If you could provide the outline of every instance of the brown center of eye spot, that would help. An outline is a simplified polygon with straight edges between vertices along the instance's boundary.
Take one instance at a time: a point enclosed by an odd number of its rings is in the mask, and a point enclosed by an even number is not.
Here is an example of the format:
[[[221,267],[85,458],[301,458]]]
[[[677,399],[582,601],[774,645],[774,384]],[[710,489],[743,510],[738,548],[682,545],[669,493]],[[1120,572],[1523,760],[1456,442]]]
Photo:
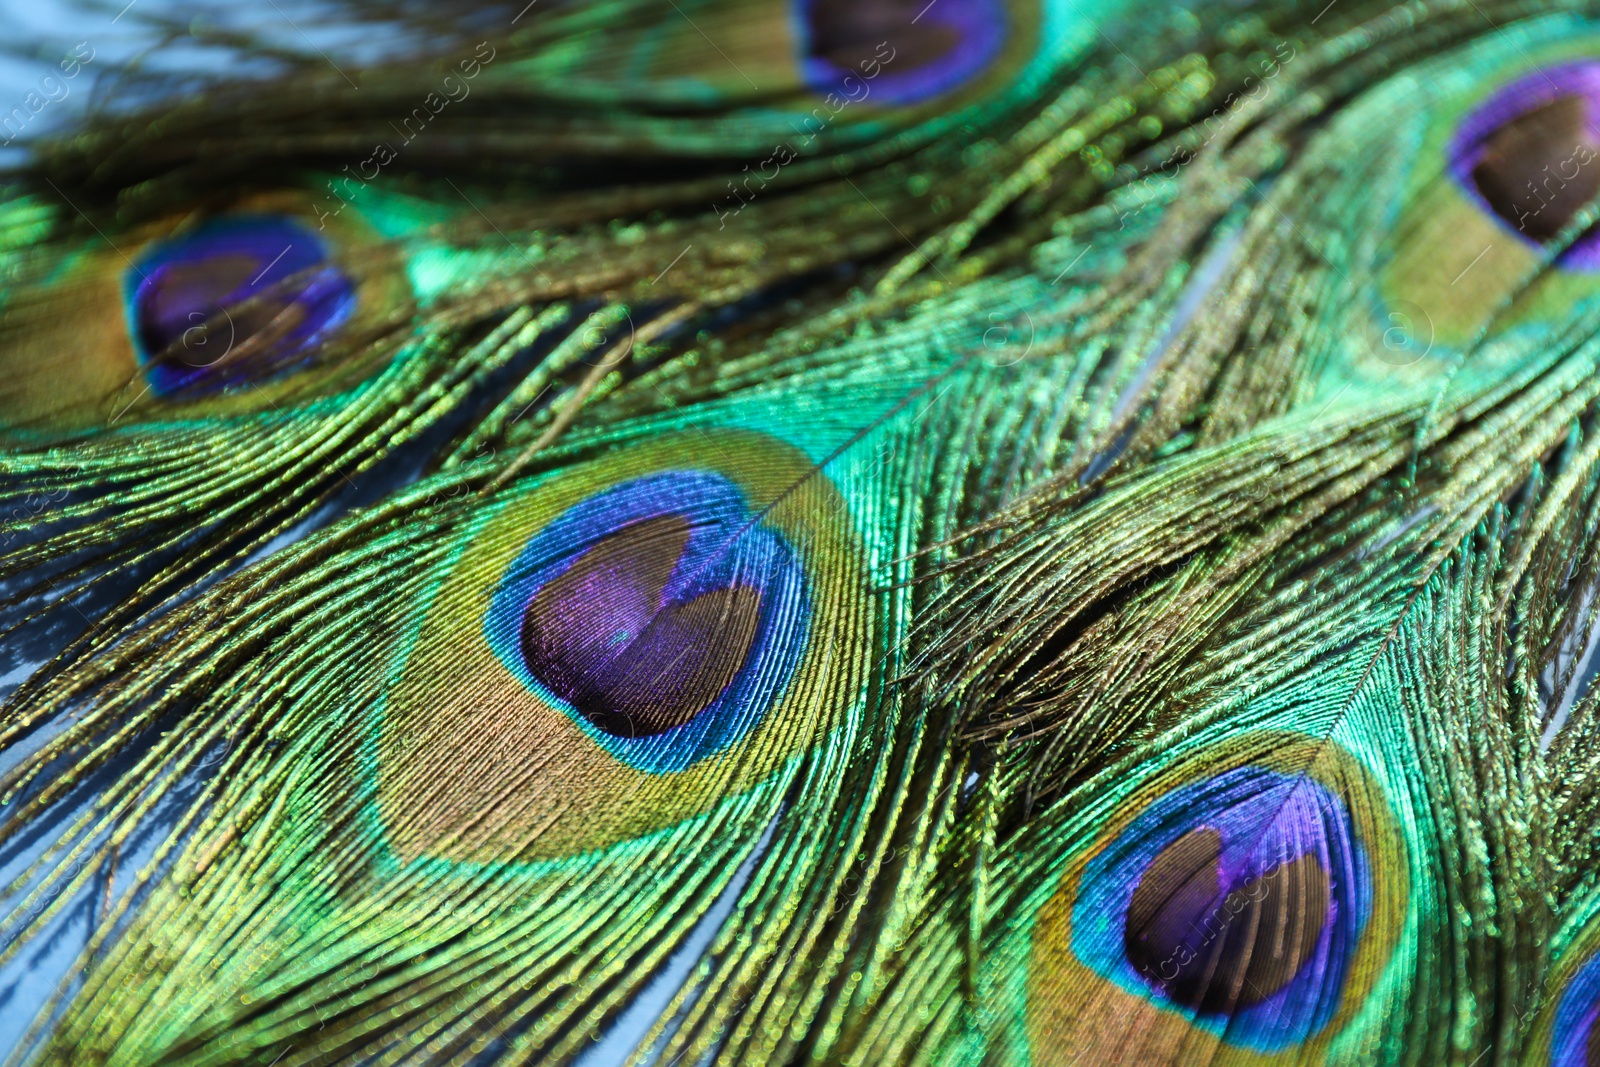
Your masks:
[[[1125,921],[1123,946],[1129,962],[1172,1001],[1204,1013],[1232,1011],[1262,1002],[1287,986],[1312,955],[1326,921],[1329,898],[1328,877],[1314,857],[1306,854],[1223,893],[1219,873],[1221,837],[1214,829],[1204,828],[1189,832],[1162,850],[1144,871],[1132,897]]]
[[[1600,144],[1588,133],[1588,100],[1580,96],[1563,96],[1524,113],[1502,125],[1485,141],[1484,155],[1471,174],[1481,195],[1496,214],[1532,239],[1543,242],[1553,239],[1600,191]]]
[[[812,53],[842,69],[859,71],[876,58],[881,63],[888,51],[880,52],[880,46],[886,43],[893,49],[893,59],[888,61],[896,69],[917,69],[939,61],[959,44],[956,31],[934,19],[918,17],[928,8],[927,0],[818,0],[809,11]]]
[[[242,254],[218,254],[197,261],[173,263],[164,268],[166,286],[193,294],[192,299],[196,304],[215,303],[240,288],[261,270],[262,264],[256,257]]]
[[[601,730],[618,737],[647,737],[689,722],[720,695],[746,661],[755,640],[761,601],[760,591],[743,585],[714,589],[687,601],[662,603],[661,598],[690,537],[689,521],[681,515],[668,515],[625,526],[585,551],[566,571],[540,588],[524,614],[520,641],[524,658],[534,676]]]

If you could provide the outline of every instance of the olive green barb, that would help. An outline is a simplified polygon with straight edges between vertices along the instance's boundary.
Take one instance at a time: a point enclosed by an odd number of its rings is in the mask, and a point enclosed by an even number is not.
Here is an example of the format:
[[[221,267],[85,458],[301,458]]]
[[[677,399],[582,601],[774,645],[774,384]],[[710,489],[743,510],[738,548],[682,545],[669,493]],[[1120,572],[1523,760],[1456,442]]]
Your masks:
[[[486,455],[486,441],[507,432],[523,446],[560,435],[586,405],[651,370],[660,389],[634,390],[634,405],[674,406],[686,392],[665,381],[694,366],[699,392],[718,364],[699,339],[756,352],[777,329],[806,324],[821,339],[1027,256],[1027,247],[1114,179],[1112,165],[1190,118],[1240,76],[1241,52],[1276,32],[1248,19],[1212,59],[1182,52],[1196,28],[1178,19],[1146,62],[1151,77],[1106,69],[1093,25],[1074,5],[1020,4],[986,51],[939,75],[939,38],[907,29],[897,67],[893,42],[860,51],[848,13],[831,29],[849,69],[806,73],[784,5],[713,4],[691,21],[659,2],[560,6],[515,20],[497,8],[460,13],[460,26],[420,25],[427,52],[370,69],[333,68],[316,55],[268,82],[223,80],[154,110],[106,110],[77,132],[34,144],[34,160],[10,183],[4,205],[5,312],[0,331],[0,425],[5,441],[3,574],[23,579],[7,590],[7,626],[78,626],[80,608],[97,622],[71,657],[322,516],[336,499],[370,499],[391,468]],[[916,246],[939,255],[878,304],[847,307],[856,271],[882,272]],[[1004,243],[956,267],[955,260],[1003,213],[1027,220]],[[719,57],[717,39],[746,42],[745,64]],[[474,430],[463,429],[487,398],[505,401]],[[687,27],[715,19],[724,32],[709,39]]]
[[[622,0],[428,15],[350,3],[351,16],[411,23],[419,50],[369,67],[284,56],[246,35],[233,43],[283,64],[281,77],[215,79],[203,95],[98,112],[11,176],[0,234],[0,625],[8,658],[43,632],[56,643],[0,711],[0,982],[87,909],[84,947],[11,1056],[38,1064],[571,1063],[608,1036],[639,1064],[1582,1064],[1600,1047],[1592,637],[1599,617],[1600,4],[1513,2],[1215,4]]]

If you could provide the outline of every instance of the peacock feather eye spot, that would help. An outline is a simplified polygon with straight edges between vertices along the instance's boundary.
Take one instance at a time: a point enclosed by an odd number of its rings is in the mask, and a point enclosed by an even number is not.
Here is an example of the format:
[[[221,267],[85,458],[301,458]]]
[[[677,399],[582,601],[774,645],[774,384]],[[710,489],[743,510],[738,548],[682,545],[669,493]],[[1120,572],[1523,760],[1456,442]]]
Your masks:
[[[1129,802],[1095,845],[1069,869],[1033,935],[1042,1041],[1066,1051],[1051,1061],[1065,1063],[1106,1027],[1150,1027],[1164,1034],[1198,1034],[1233,1047],[1268,1054],[1321,1039],[1370,980],[1358,961],[1384,947],[1367,935],[1378,911],[1367,848],[1376,826],[1369,809],[1351,808],[1343,784],[1293,766],[1286,754],[1302,743],[1292,740],[1284,753],[1218,770],[1197,764]],[[1114,1019],[1078,1019],[1048,1013],[1056,989],[1080,989],[1102,987],[1121,1005]],[[1324,753],[1325,762],[1342,771],[1341,758]]]
[[[749,730],[785,687],[805,647],[808,631],[808,594],[800,562],[782,534],[762,524],[739,489],[720,473],[667,470],[613,486],[570,507],[531,538],[497,591],[484,627],[496,654],[534,691],[595,732],[596,738],[650,765],[682,765],[718,749]]]
[[[1256,1005],[1283,991],[1312,957],[1327,921],[1330,896],[1329,876],[1315,856],[1305,854],[1260,873],[1223,863],[1221,835],[1213,828],[1200,828],[1184,835],[1160,851],[1141,876],[1130,902],[1124,926],[1124,944],[1129,960],[1169,1000],[1202,1013],[1223,1013]]]
[[[352,316],[357,299],[354,281],[330,260],[328,248],[316,234],[292,218],[269,215],[243,215],[215,218],[179,236],[154,244],[128,271],[124,285],[135,354],[152,391],[160,396],[216,394],[236,385],[273,378],[297,366]]]
[[[1322,1010],[1324,985],[1339,986],[1346,969],[1358,902],[1352,894],[1359,881],[1348,843],[1352,835],[1344,809],[1319,783],[1256,766],[1245,766],[1187,786],[1163,798],[1144,815],[1149,827],[1129,828],[1129,851],[1105,871],[1099,890],[1111,894],[1121,918],[1121,954],[1129,971],[1155,999],[1205,1016],[1232,1018],[1239,1033],[1275,1027],[1282,1018],[1308,1023]]]
[[[1600,62],[1586,61],[1541,70],[1509,83],[1464,117],[1449,147],[1449,169],[1464,190],[1523,240],[1534,245],[1551,242],[1600,191]],[[1586,234],[1562,254],[1561,265],[1584,270],[1600,267],[1600,239]]]
[[[988,69],[1002,51],[1006,34],[1006,12],[1003,0],[945,0],[931,5],[924,0],[800,0],[804,43],[803,68],[807,82],[816,92],[841,93],[850,100],[869,99],[888,105],[915,104],[958,88]]]
[[[847,498],[811,454],[778,437],[752,430],[703,428],[628,443],[574,466],[509,488],[443,543],[444,565],[399,633],[380,702],[372,710],[371,811],[396,857],[478,862],[562,860],[632,841],[766,794],[850,724],[866,703],[875,638],[865,550]]]

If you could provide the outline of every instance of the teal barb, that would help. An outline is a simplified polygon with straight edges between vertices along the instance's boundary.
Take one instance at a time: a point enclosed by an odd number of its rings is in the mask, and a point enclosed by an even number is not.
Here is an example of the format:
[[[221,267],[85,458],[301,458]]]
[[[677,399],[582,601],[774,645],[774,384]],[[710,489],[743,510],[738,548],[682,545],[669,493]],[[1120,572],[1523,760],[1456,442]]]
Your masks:
[[[1600,3],[1521,0],[1155,5],[1129,0],[607,0],[420,14],[408,5],[340,4],[345,17],[409,31],[414,55],[340,67],[196,21],[170,27],[283,66],[179,98],[149,70],[120,72],[140,94],[32,147],[0,203],[0,664],[23,678],[0,711],[0,995],[16,1064],[563,1064],[622,1048],[633,1063],[1027,1065],[1600,1064],[1600,720],[1591,686],[1600,621]],[[59,982],[15,984],[55,951],[75,956]]]

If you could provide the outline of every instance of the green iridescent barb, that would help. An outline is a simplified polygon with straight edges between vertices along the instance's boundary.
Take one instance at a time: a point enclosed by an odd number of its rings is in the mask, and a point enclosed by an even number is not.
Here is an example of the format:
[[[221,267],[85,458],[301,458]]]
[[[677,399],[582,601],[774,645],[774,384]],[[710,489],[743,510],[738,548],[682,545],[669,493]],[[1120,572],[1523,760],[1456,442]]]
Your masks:
[[[1156,5],[1134,0],[619,0],[462,8],[445,15],[346,0],[350,21],[410,29],[411,52],[361,66],[197,22],[169,28],[278,65],[278,75],[214,76],[193,96],[127,69],[128,102],[33,142],[0,199],[0,655],[15,687],[0,714],[0,1028],[16,1064],[570,1063],[587,1053],[640,1064],[1600,1064],[1600,722],[1589,690],[1600,594],[1600,3],[1521,0]]]

